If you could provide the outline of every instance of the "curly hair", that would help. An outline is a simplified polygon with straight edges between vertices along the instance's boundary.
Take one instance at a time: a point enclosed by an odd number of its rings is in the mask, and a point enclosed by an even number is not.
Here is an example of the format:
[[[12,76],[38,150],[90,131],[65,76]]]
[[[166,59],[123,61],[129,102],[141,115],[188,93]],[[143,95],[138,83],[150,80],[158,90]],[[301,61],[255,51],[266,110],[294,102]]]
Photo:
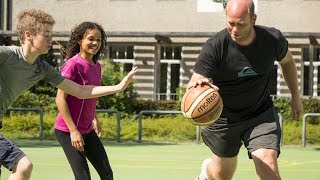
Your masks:
[[[97,61],[99,58],[101,53],[103,53],[105,49],[105,47],[107,43],[107,37],[103,29],[99,24],[92,22],[83,22],[72,29],[71,34],[68,41],[67,46],[64,53],[66,55],[66,59],[68,59],[80,52],[80,46],[78,42],[82,40],[85,36],[88,30],[97,29],[101,32],[101,46],[97,53],[92,57],[93,61]]]
[[[27,30],[28,31],[34,34],[40,33],[40,32],[44,31],[44,27],[48,25],[54,25],[55,21],[53,17],[49,14],[41,10],[37,9],[27,9],[20,12],[17,17],[18,20],[16,29],[18,37],[22,45],[24,42],[24,34]]]

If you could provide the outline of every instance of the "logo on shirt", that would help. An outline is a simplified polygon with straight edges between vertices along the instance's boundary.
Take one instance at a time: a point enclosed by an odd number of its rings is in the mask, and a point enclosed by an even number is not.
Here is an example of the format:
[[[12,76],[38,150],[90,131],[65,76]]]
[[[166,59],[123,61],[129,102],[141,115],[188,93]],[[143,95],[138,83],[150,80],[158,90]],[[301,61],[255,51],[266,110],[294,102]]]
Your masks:
[[[239,73],[238,71],[238,77],[253,76],[258,75],[255,71],[248,67],[244,67]]]

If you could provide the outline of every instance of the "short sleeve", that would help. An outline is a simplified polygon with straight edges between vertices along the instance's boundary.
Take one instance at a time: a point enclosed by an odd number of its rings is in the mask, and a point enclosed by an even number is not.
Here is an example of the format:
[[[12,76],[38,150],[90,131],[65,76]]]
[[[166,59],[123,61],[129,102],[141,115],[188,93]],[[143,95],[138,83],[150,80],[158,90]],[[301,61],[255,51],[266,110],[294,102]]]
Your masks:
[[[76,76],[76,74],[78,71],[76,64],[76,62],[71,60],[67,60],[63,66],[61,68],[61,75],[68,79],[72,80],[73,82]]]
[[[288,50],[288,42],[287,40],[281,32],[279,30],[278,35],[277,50],[277,61],[281,61],[286,55]]]
[[[8,59],[10,52],[9,48],[8,48],[5,46],[0,46],[0,66],[2,64]]]
[[[42,79],[47,82],[48,82],[54,87],[55,87],[61,83],[65,78],[52,66],[48,63],[44,61],[40,61],[42,62],[46,73],[45,72],[45,77]]]
[[[199,55],[197,59],[193,71],[205,77],[209,78],[213,78],[217,72],[219,57],[218,59],[219,54],[217,50],[217,48],[216,44],[212,42],[212,38],[211,40],[209,39],[203,46]]]

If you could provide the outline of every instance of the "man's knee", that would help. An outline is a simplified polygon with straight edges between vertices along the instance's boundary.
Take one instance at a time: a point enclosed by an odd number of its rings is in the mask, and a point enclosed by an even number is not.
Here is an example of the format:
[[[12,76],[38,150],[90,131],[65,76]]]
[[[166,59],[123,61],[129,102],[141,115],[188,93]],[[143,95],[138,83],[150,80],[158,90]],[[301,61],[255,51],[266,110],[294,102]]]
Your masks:
[[[233,176],[236,169],[237,163],[237,157],[233,157],[229,158],[219,157],[214,155],[213,157],[213,161],[210,162],[207,167],[207,174],[210,179],[232,179]]]
[[[275,179],[279,180],[281,179],[279,173],[277,161],[278,151],[273,149],[263,149],[263,148],[255,151],[251,154],[256,168],[256,172],[258,176],[262,179],[266,179],[270,178],[271,179]]]

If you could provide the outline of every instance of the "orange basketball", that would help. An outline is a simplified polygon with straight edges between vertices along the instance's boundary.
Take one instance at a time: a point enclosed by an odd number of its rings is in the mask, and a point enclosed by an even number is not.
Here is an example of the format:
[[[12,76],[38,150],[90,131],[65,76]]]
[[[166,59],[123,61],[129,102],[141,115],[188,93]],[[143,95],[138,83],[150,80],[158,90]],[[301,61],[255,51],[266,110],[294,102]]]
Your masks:
[[[193,123],[193,124],[202,126],[211,124],[215,122],[219,117],[221,114],[223,107],[223,102],[221,97],[219,93],[209,86],[207,85],[199,85],[197,86],[192,88],[187,90],[187,91],[184,95],[181,102],[181,110],[184,116],[185,117]]]

